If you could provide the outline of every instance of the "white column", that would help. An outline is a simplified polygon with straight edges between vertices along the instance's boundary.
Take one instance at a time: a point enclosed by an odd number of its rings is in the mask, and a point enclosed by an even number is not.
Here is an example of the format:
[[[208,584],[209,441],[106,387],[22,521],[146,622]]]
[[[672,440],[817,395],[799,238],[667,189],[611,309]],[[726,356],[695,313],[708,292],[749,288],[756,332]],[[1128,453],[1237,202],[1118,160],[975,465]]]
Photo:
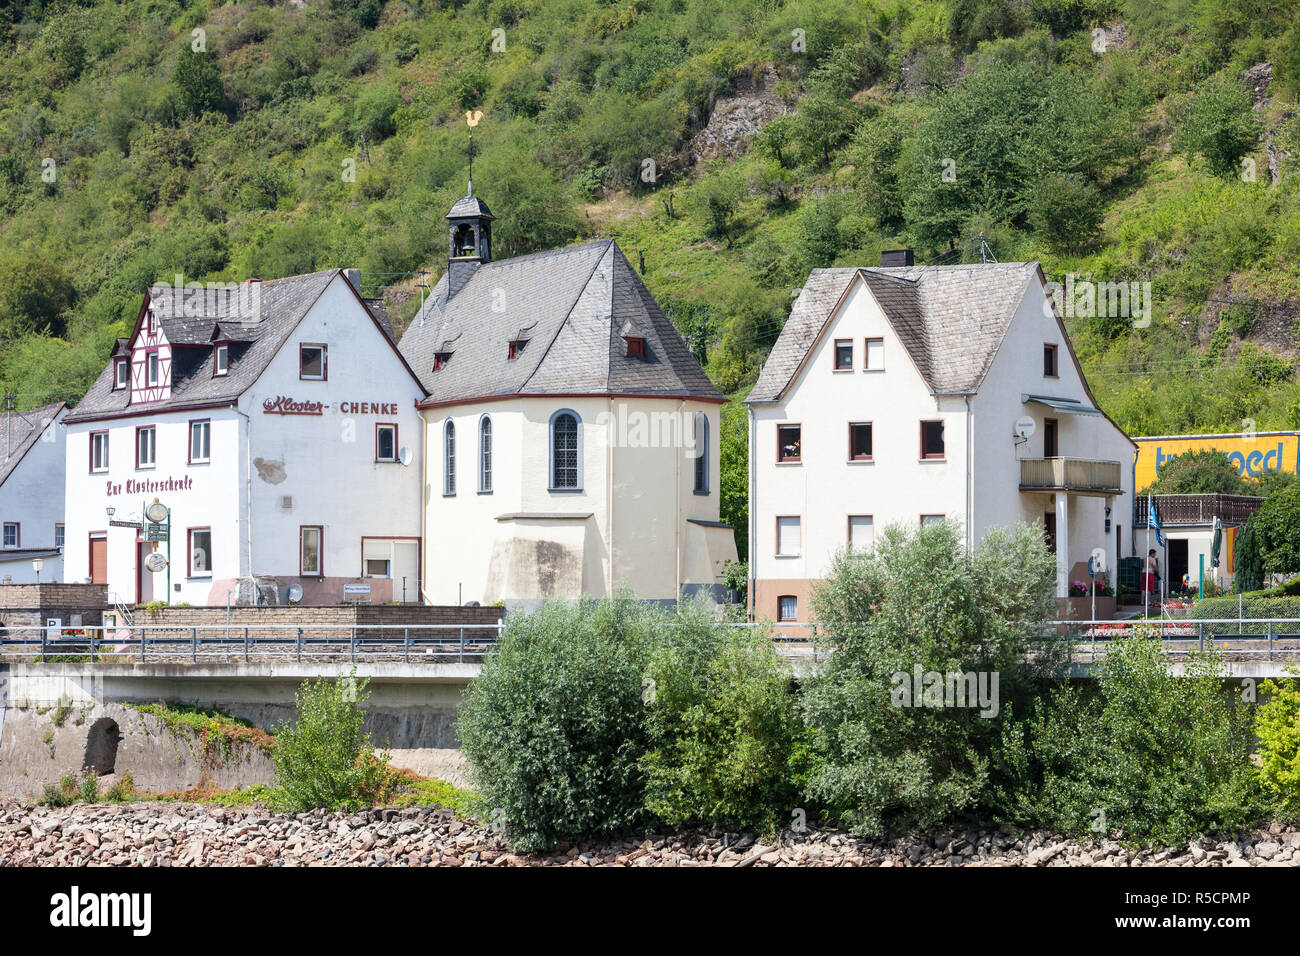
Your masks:
[[[1063,598],[1069,595],[1070,548],[1069,541],[1069,495],[1063,491],[1058,491],[1055,496],[1056,516],[1056,554],[1057,576],[1057,596]]]

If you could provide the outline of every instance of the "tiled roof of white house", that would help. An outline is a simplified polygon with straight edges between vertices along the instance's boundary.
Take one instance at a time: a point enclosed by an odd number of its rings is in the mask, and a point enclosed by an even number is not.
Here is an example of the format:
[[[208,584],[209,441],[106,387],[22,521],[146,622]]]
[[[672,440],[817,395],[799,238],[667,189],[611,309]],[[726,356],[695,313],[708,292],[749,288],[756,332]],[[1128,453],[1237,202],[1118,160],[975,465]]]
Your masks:
[[[1039,271],[1038,263],[974,264],[970,265],[813,269],[747,401],[764,402],[779,400],[855,277],[861,277],[881,307],[892,328],[908,352],[926,384],[933,393],[973,393],[979,389],[1032,277]]]
[[[508,394],[567,393],[673,395],[721,400],[724,396],[707,378],[681,337],[613,240],[596,240],[559,249],[479,264],[458,263],[456,267],[476,269],[454,295],[449,296],[447,274],[437,283],[428,302],[401,338],[400,350],[422,380],[430,403],[452,402]],[[625,337],[645,339],[644,357],[628,356]],[[514,360],[509,357],[511,343],[525,341]],[[435,373],[435,354],[449,356]]]
[[[20,412],[16,411],[0,413],[0,486],[4,483],[32,446],[36,443],[47,426],[58,416],[65,406],[62,401]]]
[[[175,307],[183,305],[175,296],[161,297],[154,312],[173,351],[170,398],[134,406],[130,404],[131,389],[114,389],[114,363],[112,359],[68,418],[69,422],[136,411],[155,413],[178,407],[233,402],[256,382],[334,277],[343,270],[330,270],[260,282],[258,316],[247,321],[229,311],[239,308],[239,293],[206,304],[227,307],[201,316],[171,314]],[[228,373],[213,377],[214,350],[210,347],[215,340],[229,341]],[[391,341],[391,320],[368,309],[379,327]],[[130,340],[119,339],[113,355],[123,354]]]

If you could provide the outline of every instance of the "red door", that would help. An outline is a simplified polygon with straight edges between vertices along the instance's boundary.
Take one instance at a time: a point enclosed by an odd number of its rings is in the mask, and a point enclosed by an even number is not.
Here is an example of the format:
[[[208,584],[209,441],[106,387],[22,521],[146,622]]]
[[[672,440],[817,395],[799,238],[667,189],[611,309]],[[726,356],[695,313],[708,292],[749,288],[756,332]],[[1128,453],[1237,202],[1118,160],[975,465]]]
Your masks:
[[[98,536],[92,535],[90,539],[90,575],[93,583],[107,583],[107,540],[105,535]]]

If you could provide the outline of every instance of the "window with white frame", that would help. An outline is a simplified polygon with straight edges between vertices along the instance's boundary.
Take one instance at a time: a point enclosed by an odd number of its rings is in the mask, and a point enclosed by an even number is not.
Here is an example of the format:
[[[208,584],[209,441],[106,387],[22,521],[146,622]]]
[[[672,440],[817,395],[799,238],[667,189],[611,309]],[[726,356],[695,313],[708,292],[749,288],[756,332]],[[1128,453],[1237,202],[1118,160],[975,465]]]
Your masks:
[[[206,420],[190,421],[189,426],[190,435],[189,440],[189,462],[194,463],[205,463],[210,461],[210,421]]]
[[[54,539],[55,547],[61,548],[64,547],[65,537],[65,525],[62,523],[56,523],[54,527]]]
[[[376,425],[376,449],[375,454],[377,462],[396,462],[398,458],[397,437],[397,424],[384,423]]]
[[[153,468],[156,463],[156,430],[154,426],[145,426],[136,429],[136,468]]]
[[[694,417],[694,493],[703,495],[709,493],[709,439],[708,416],[703,412],[698,412]]]
[[[189,571],[189,577],[210,577],[212,573],[211,548],[211,528],[193,528],[188,531]]]
[[[868,371],[880,371],[884,369],[884,338],[867,338],[865,342],[865,350],[864,369]]]
[[[325,380],[327,376],[327,349],[325,345],[315,344],[300,344],[300,380]]]
[[[848,520],[848,547],[850,551],[863,551],[870,550],[874,542],[874,535],[873,518],[869,515],[849,515]]]
[[[319,526],[302,526],[300,530],[300,576],[319,576],[323,574],[322,552],[323,548],[323,528]]]
[[[91,432],[90,437],[90,472],[107,472],[109,465],[109,432],[104,431],[100,432]]]
[[[581,491],[582,483],[581,468],[580,423],[576,413],[567,410],[556,413],[551,420],[550,451],[550,491]]]
[[[3,522],[3,547],[7,549],[13,549],[20,547],[20,524],[16,522]]]
[[[776,520],[776,555],[781,556],[796,556],[800,555],[801,539],[801,519],[797,516],[779,516]]]
[[[220,344],[215,347],[214,352],[214,376],[224,376],[228,374],[229,356],[229,346],[225,344]]]
[[[160,384],[160,360],[157,352],[149,352],[146,357],[147,379],[147,384],[151,386],[155,386]]]
[[[493,461],[493,430],[491,418],[485,415],[480,419],[479,440],[479,493],[490,493],[493,489],[492,475]]]
[[[454,422],[449,419],[444,423],[444,496],[452,496],[456,494],[456,439]]]
[[[129,363],[126,358],[119,358],[115,360],[114,381],[114,390],[119,390],[127,387],[128,381],[128,371]]]

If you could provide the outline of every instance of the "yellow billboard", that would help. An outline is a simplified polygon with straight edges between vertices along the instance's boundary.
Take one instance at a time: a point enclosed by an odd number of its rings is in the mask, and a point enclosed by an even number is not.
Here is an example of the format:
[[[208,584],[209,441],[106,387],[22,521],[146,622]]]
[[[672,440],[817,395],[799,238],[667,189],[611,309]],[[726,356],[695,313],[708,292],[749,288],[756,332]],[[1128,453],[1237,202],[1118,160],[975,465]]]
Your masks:
[[[1166,464],[1183,453],[1205,449],[1215,449],[1225,454],[1243,477],[1252,477],[1270,471],[1299,472],[1297,464],[1300,459],[1300,432],[1262,432],[1230,434],[1140,437],[1133,439],[1138,447],[1135,478],[1135,488],[1139,493],[1154,482]]]

